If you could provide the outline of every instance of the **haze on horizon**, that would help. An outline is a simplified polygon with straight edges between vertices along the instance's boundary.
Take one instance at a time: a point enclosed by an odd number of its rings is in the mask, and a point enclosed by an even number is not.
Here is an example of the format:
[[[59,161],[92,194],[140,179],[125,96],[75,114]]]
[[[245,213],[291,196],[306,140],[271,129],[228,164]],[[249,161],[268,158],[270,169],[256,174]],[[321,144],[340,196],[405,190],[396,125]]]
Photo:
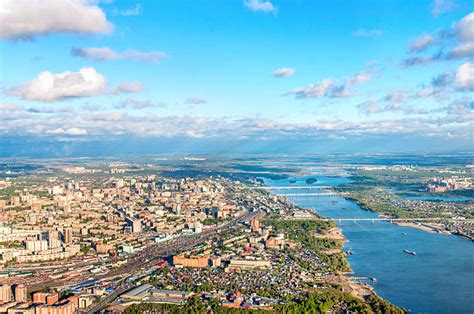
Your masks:
[[[0,102],[0,157],[23,156],[67,156],[136,153],[184,152],[189,153],[367,152],[460,151],[473,149],[474,71],[474,4],[466,0],[375,1],[247,0],[211,1],[83,0],[3,0],[0,5],[0,77],[2,98]]]

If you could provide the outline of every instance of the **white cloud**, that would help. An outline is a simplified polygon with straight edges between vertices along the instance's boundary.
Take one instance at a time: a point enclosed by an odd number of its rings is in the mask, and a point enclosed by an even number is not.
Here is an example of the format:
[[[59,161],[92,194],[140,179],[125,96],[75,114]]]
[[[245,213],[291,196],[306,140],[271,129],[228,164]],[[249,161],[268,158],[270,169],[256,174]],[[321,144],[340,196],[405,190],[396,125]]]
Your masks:
[[[362,112],[367,115],[381,112],[381,108],[379,105],[377,100],[370,100],[366,101],[357,105],[357,108]]]
[[[57,129],[52,129],[45,132],[48,134],[57,135],[61,134],[74,135],[87,135],[87,130],[80,128],[71,128],[67,129],[59,128],[55,128]]]
[[[389,102],[384,104],[377,100],[373,99],[359,104],[358,103],[357,107],[361,113],[368,115],[374,114],[391,112],[394,113],[400,113],[410,115],[414,115],[425,114],[430,113],[426,109],[413,107],[411,106],[407,106],[399,102]]]
[[[465,42],[474,41],[474,12],[471,12],[459,21],[456,25],[456,27],[457,33],[461,41]]]
[[[474,62],[468,62],[466,63],[465,63],[459,67],[456,73],[456,82],[459,88],[465,90],[474,91]]]
[[[167,57],[166,53],[162,51],[158,51],[144,52],[132,49],[122,52],[118,52],[109,47],[92,47],[88,48],[71,48],[71,55],[79,57],[88,58],[93,59],[97,61],[104,61],[124,59],[135,60],[145,62],[155,63],[159,63],[161,59]]]
[[[462,43],[452,49],[449,54],[448,57],[458,59],[456,58],[474,57],[474,41],[470,42]]]
[[[246,0],[245,2],[244,0],[244,5],[252,11],[256,11],[269,12],[276,12],[277,8],[272,2],[264,0]]]
[[[410,48],[409,48],[411,52],[420,52],[437,43],[437,41],[430,35],[424,35],[419,38],[415,40],[411,43]]]
[[[350,80],[350,84],[362,84],[370,82],[372,79],[372,73],[370,72],[360,72],[352,77]]]
[[[424,98],[432,96],[435,92],[435,90],[431,85],[420,90],[416,95],[418,97]]]
[[[360,37],[377,37],[382,35],[383,33],[383,31],[378,29],[367,29],[361,28],[351,33],[355,36]]]
[[[142,91],[144,87],[142,83],[140,82],[124,82],[120,84],[112,91],[112,94],[133,93],[136,93]]]
[[[404,91],[398,90],[397,90],[389,92],[385,97],[384,100],[393,103],[404,103],[407,98],[407,93]]]
[[[156,107],[156,105],[150,100],[142,100],[136,99],[128,98],[124,100],[123,100],[116,106],[114,107],[119,108],[125,108],[142,109]]]
[[[0,7],[0,38],[9,40],[34,38],[35,36],[59,33],[94,34],[105,34],[109,33],[113,30],[113,26],[107,19],[105,14],[100,7],[87,0],[35,0],[31,1],[23,0],[2,0]]]
[[[293,95],[298,98],[316,97],[320,97],[327,96],[329,95],[334,85],[334,81],[331,79],[325,79],[315,84],[313,84],[307,87],[294,89],[286,93],[285,95]]]
[[[94,59],[99,61],[110,60],[115,60],[120,58],[120,54],[108,47],[102,47],[80,48],[74,48],[74,46],[71,50],[71,55],[79,57],[89,58]]]
[[[272,74],[275,77],[279,77],[277,78],[293,76],[295,74],[295,70],[292,68],[280,68],[273,71]]]
[[[142,12],[142,7],[143,7],[141,3],[137,3],[134,7],[120,11],[117,9],[114,10],[113,13],[115,15],[129,16],[133,16],[140,15]]]
[[[66,98],[94,96],[103,93],[106,89],[107,82],[104,76],[98,72],[92,67],[81,68],[78,72],[68,71],[56,74],[46,71],[39,73],[37,77],[30,81],[20,86],[14,87],[10,93],[27,100],[46,101],[54,101],[61,100]]]
[[[437,32],[437,37],[435,38],[430,35],[424,35],[412,42],[409,48],[410,52],[421,52],[432,46],[436,45],[440,45],[440,50],[430,56],[419,56],[407,58],[402,61],[402,65],[406,67],[429,64],[435,62],[457,59],[470,58],[474,58],[474,12],[472,12],[453,24],[449,29],[443,29]]]
[[[307,98],[328,97],[341,98],[350,96],[350,90],[352,86],[366,83],[372,80],[372,77],[375,71],[376,70],[370,70],[366,71],[360,72],[349,78],[345,80],[344,84],[338,84],[337,80],[329,78],[323,80],[315,84],[313,84],[307,87],[294,89],[284,94],[284,96],[293,95],[297,98]]]
[[[206,104],[207,102],[207,100],[201,98],[195,97],[188,97],[185,103],[188,104],[192,105],[201,104]]]
[[[0,103],[0,111],[6,111],[11,112],[20,111],[24,109],[24,107],[20,105],[13,104],[7,103]]]
[[[438,17],[439,15],[447,13],[455,9],[457,6],[454,2],[450,1],[442,0],[435,0],[433,3],[432,8],[432,12],[433,16]]]
[[[420,56],[422,57],[415,56],[417,57],[412,57],[402,60],[401,65],[405,67],[408,67],[420,65],[424,65],[432,63],[434,61],[432,57],[426,56]]]

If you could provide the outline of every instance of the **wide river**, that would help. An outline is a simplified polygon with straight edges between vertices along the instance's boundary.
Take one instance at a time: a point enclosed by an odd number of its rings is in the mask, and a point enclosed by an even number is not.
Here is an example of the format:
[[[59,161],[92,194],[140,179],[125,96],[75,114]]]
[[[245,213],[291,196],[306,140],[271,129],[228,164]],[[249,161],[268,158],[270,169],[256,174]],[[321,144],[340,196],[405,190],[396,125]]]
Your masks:
[[[371,284],[381,296],[395,304],[414,312],[441,313],[474,313],[474,243],[467,239],[458,236],[430,233],[414,228],[400,226],[386,222],[343,222],[339,224],[347,240],[346,249],[351,249],[354,254],[347,257],[356,277],[374,277],[378,280]],[[290,198],[299,206],[315,209],[321,215],[332,218],[376,218],[377,214],[363,210],[357,205],[339,196],[299,196]],[[298,193],[293,187],[306,186],[306,177],[280,180],[264,180],[268,186],[291,186],[292,190],[273,190],[278,194]],[[346,183],[348,179],[340,177],[332,177],[316,174],[310,176],[319,180],[313,185],[330,186]],[[415,251],[416,256],[404,253],[404,249]],[[300,190],[299,193],[314,193],[317,191]]]

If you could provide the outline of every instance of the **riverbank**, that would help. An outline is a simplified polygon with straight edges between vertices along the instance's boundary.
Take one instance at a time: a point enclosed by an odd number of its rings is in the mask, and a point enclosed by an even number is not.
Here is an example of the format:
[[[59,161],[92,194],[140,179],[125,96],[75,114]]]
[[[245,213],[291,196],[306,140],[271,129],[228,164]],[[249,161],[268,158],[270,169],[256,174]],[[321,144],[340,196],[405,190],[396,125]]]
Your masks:
[[[347,260],[344,255],[344,258],[350,270],[344,272],[340,272],[340,274],[331,278],[331,282],[337,283],[342,287],[343,291],[347,292],[356,297],[366,300],[370,296],[380,298],[373,287],[369,284],[358,281],[353,277],[347,276],[354,273]],[[347,240],[343,233],[341,228],[337,227],[329,229],[325,234],[317,234],[313,236],[316,238],[323,239],[327,239],[345,242],[347,242]],[[329,249],[324,251],[327,254],[333,254],[342,253],[344,249]]]
[[[373,289],[377,295],[393,303],[415,312],[442,313],[472,313],[472,294],[474,246],[462,236],[447,236],[433,232],[422,230],[417,226],[402,226],[385,222],[363,223],[341,222],[338,226],[346,239],[344,252],[350,250],[353,254],[345,256],[354,274],[348,276],[340,275],[331,278],[340,283],[345,292],[362,297]],[[342,195],[332,195],[327,197],[316,196],[300,197],[288,197],[294,205],[316,211],[318,215],[336,220],[340,218],[377,218],[378,213],[367,209],[363,209],[355,202]],[[316,176],[321,185],[337,187],[349,182],[323,176]],[[289,178],[288,180],[266,181],[268,186],[290,186],[289,181],[295,178]],[[308,186],[303,178],[298,178],[294,186]],[[404,248],[417,252],[417,257],[403,252]],[[281,189],[277,193],[281,195],[294,193],[290,190]],[[369,281],[375,277],[378,281]]]
[[[474,242],[474,238],[472,236],[465,234],[461,232],[455,232],[448,230],[448,226],[442,223],[426,222],[402,222],[398,221],[392,223],[402,226],[418,229],[429,233],[433,233],[451,235],[462,237],[470,240]],[[377,210],[360,201],[358,198],[339,192],[338,195],[348,201],[352,202],[356,204],[363,210],[374,213],[383,218],[391,219],[400,218],[390,214],[386,212]],[[462,223],[463,219],[458,222]]]
[[[393,222],[396,224],[400,226],[415,228],[422,230],[426,232],[433,233],[448,234],[453,235],[453,233],[446,230],[444,225],[442,224],[428,223],[424,223],[404,222]]]

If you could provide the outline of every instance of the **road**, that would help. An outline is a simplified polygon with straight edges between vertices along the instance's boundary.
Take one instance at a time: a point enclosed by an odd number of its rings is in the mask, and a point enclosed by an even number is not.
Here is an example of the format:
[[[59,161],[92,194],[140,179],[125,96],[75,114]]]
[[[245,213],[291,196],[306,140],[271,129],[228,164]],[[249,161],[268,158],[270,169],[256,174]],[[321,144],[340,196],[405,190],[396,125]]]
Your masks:
[[[133,282],[128,282],[127,279],[138,275],[142,269],[146,269],[151,267],[165,257],[177,254],[191,249],[198,244],[211,238],[219,231],[224,231],[235,227],[241,222],[247,221],[258,216],[261,212],[258,210],[253,212],[249,212],[225,224],[218,227],[213,227],[200,233],[199,235],[191,237],[189,236],[177,238],[167,243],[154,245],[147,248],[131,257],[126,265],[118,270],[96,278],[94,279],[99,279],[111,277],[119,275],[128,274],[121,282],[120,286],[113,292],[97,303],[82,311],[84,313],[93,313],[101,311],[111,302],[124,292],[134,287]]]

